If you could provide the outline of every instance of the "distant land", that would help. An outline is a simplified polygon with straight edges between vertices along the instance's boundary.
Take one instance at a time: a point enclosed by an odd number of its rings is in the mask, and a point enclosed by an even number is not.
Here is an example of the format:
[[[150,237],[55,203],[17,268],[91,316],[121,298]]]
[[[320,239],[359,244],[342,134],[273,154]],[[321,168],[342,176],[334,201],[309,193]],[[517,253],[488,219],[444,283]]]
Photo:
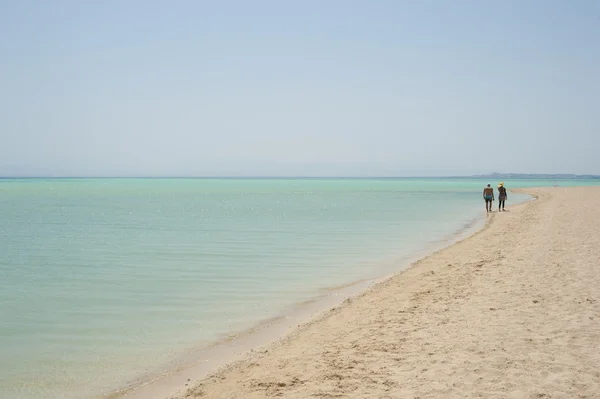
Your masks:
[[[493,172],[495,173],[480,175],[473,175],[472,177],[476,178],[505,179],[600,179],[600,175],[595,175],[585,174],[581,175],[577,174],[536,174],[514,173],[501,173]]]

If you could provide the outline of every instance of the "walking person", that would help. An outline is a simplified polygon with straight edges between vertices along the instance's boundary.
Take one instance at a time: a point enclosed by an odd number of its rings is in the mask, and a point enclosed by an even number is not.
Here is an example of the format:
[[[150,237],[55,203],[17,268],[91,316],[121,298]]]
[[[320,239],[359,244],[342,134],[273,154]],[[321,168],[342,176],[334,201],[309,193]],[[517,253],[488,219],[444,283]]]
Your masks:
[[[486,212],[492,212],[492,203],[494,200],[494,191],[490,184],[487,184],[487,187],[484,188],[483,193],[483,197],[485,201],[486,207]]]
[[[502,182],[498,185],[499,199],[499,211],[504,211],[505,206],[505,202],[507,199],[507,191],[505,187],[503,182]]]

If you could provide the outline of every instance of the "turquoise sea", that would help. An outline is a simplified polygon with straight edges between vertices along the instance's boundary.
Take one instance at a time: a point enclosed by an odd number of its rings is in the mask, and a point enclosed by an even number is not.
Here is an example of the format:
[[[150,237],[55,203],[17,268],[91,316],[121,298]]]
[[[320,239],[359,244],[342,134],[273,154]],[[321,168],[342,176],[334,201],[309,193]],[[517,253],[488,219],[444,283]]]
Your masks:
[[[176,357],[285,312],[290,306],[319,295],[323,289],[388,274],[394,259],[404,259],[486,218],[481,193],[485,181],[474,179],[0,179],[0,398],[16,399],[90,398],[108,393],[169,366]],[[598,185],[599,180],[540,181],[518,180],[505,182],[507,187]],[[508,205],[527,200],[525,195],[509,195]]]

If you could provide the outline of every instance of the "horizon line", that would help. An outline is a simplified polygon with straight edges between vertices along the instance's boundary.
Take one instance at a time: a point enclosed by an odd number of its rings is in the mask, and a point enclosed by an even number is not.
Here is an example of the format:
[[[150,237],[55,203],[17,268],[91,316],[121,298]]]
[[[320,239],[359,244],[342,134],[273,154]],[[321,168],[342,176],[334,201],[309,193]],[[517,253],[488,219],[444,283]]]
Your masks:
[[[179,176],[175,175],[169,176],[137,176],[133,175],[127,176],[70,176],[66,175],[60,176],[45,176],[41,175],[37,176],[0,176],[0,179],[415,179],[458,178],[486,178],[506,176],[533,176],[548,177],[557,176],[580,177],[600,178],[600,175],[591,174],[561,173],[498,173],[494,172],[489,174],[463,175],[443,175],[421,176],[417,175],[409,176],[310,176],[275,176],[277,175],[237,176],[226,175],[224,176]]]

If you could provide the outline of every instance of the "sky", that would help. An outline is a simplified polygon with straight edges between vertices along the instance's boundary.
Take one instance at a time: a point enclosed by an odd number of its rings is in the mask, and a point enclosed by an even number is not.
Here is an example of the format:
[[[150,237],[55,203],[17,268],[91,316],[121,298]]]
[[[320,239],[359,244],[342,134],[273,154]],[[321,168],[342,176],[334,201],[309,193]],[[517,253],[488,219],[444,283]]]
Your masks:
[[[600,174],[600,2],[592,0],[461,1],[342,0],[262,1],[159,1],[0,0],[0,176],[440,176],[503,172]]]

